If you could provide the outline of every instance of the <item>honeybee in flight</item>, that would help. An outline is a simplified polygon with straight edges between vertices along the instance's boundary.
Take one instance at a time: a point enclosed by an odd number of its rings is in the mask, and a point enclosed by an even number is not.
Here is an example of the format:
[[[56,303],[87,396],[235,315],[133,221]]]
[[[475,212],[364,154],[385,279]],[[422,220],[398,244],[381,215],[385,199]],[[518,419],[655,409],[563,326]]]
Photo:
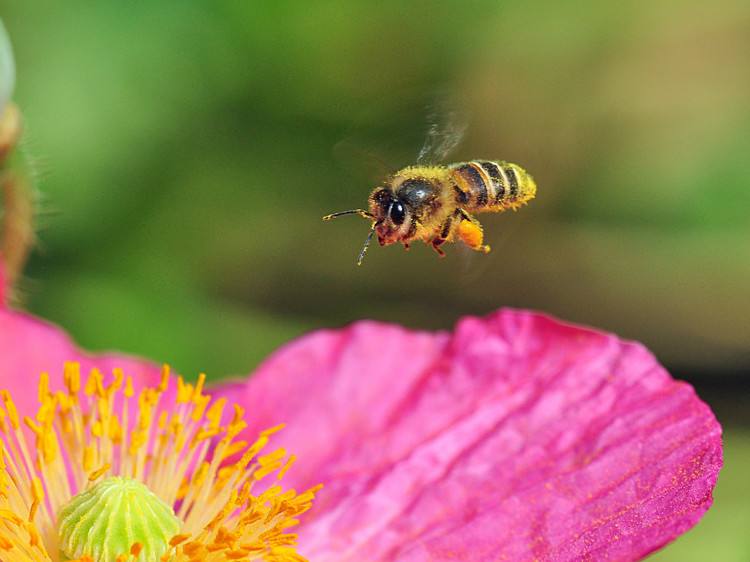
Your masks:
[[[431,246],[442,257],[446,256],[441,246],[447,242],[460,241],[473,250],[488,253],[491,246],[484,244],[482,226],[472,213],[499,212],[520,207],[535,197],[536,185],[531,175],[518,165],[502,161],[475,160],[445,165],[433,163],[443,159],[461,140],[465,127],[454,122],[444,129],[434,124],[429,128],[427,138],[415,165],[404,168],[385,179],[383,183],[372,191],[369,197],[369,210],[355,209],[329,214],[322,218],[327,221],[339,216],[357,214],[372,221],[371,228],[357,259],[360,266],[375,233],[381,246],[400,243],[407,249],[412,241],[419,240]]]

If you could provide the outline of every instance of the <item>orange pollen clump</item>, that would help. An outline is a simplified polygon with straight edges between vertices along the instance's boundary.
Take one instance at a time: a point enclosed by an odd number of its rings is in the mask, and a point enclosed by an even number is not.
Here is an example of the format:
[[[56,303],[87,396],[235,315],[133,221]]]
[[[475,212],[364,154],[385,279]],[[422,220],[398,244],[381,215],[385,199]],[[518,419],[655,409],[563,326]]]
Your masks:
[[[34,417],[20,417],[9,391],[0,391],[0,561],[61,561],[57,515],[76,495],[94,487],[101,479],[117,476],[137,480],[173,509],[181,530],[169,540],[161,560],[179,562],[195,561],[262,560],[270,562],[305,561],[295,550],[297,535],[287,532],[310,507],[320,485],[301,493],[283,489],[278,483],[296,458],[281,449],[261,454],[280,425],[261,432],[254,443],[234,439],[247,427],[242,407],[234,405],[231,417],[223,424],[226,400],[203,395],[204,374],[194,386],[178,378],[176,395],[168,400],[165,396],[170,377],[168,366],[163,368],[160,386],[141,390],[136,397],[131,378],[116,368],[108,385],[99,371],[92,369],[81,393],[80,365],[68,362],[63,370],[66,391],[50,392],[48,374],[42,373],[38,389],[40,406]],[[115,562],[145,561],[144,545],[134,541],[127,550],[110,558]],[[90,553],[84,553],[77,561],[100,562]],[[30,447],[22,422],[35,438],[35,445]],[[226,460],[239,457],[233,464]]]

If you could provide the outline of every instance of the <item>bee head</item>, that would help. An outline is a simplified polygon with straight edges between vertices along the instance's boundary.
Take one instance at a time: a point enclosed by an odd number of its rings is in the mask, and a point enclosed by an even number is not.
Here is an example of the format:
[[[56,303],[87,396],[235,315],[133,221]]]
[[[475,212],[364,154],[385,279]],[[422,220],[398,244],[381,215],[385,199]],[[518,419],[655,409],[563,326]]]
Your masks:
[[[406,242],[413,237],[416,227],[415,215],[412,198],[408,198],[385,187],[378,187],[371,193],[369,200],[369,210],[361,209],[353,209],[334,213],[324,216],[323,220],[327,221],[337,217],[348,215],[358,215],[372,221],[370,230],[358,257],[357,264],[361,265],[362,261],[372,239],[376,235],[381,246],[387,245],[397,242]]]
[[[388,245],[406,238],[411,228],[412,218],[408,203],[396,196],[393,191],[385,188],[375,189],[370,198],[370,210],[376,222],[375,229],[380,245]]]

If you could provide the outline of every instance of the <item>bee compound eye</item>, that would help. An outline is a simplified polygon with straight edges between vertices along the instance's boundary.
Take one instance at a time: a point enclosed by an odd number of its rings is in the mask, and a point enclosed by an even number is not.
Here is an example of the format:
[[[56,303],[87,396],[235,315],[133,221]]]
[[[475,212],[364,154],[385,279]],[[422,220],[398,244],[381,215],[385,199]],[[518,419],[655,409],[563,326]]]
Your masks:
[[[396,202],[391,206],[390,213],[390,218],[394,225],[400,225],[404,222],[405,218],[405,209],[402,203]]]

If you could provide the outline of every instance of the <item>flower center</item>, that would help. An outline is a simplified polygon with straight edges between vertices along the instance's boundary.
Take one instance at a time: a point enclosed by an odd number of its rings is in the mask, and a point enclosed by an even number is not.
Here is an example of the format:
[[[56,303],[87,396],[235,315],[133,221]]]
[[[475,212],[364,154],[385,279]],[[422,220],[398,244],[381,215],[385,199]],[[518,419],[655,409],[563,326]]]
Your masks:
[[[132,380],[116,368],[109,385],[98,370],[92,369],[86,383],[82,384],[79,364],[67,363],[63,373],[65,390],[51,392],[48,375],[41,376],[38,396],[41,404],[35,416],[21,416],[8,390],[0,390],[0,560],[10,562],[55,562],[72,559],[78,562],[224,562],[228,560],[290,562],[305,560],[296,553],[296,535],[289,530],[300,522],[298,517],[310,508],[319,485],[300,493],[281,487],[281,480],[296,458],[281,447],[265,453],[271,437],[283,424],[260,432],[254,442],[237,439],[247,426],[241,406],[234,404],[230,415],[224,413],[226,399],[214,400],[203,393],[204,375],[192,386],[178,377],[175,392],[167,392],[171,376],[165,366],[160,385],[135,392]],[[28,441],[22,423],[36,440],[33,447]]]
[[[169,540],[180,531],[182,523],[175,515],[173,509],[137,480],[120,477],[109,477],[72,498],[68,504],[62,508],[58,515],[59,546],[62,553],[68,560],[88,556],[103,562],[114,562],[120,554],[129,552],[135,555],[142,552],[146,560],[157,560],[169,549]]]

